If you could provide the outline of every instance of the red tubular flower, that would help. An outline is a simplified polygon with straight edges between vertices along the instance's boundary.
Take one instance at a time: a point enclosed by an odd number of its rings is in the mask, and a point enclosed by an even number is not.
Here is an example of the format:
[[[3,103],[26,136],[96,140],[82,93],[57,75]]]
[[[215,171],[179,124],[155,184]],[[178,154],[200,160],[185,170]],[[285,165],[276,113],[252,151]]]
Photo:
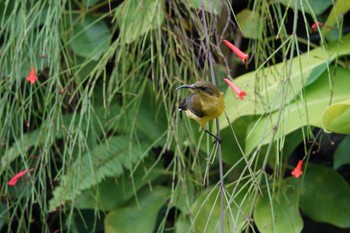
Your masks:
[[[248,60],[248,54],[243,53],[241,50],[228,41],[227,40],[223,40],[224,43],[239,57],[242,61],[244,63],[247,58]]]
[[[243,100],[244,96],[246,96],[246,92],[242,90],[231,81],[228,79],[224,78],[223,80],[226,82],[237,95],[240,100]]]
[[[27,174],[28,170],[24,170],[18,173],[9,180],[11,181],[8,181],[8,185],[12,186],[16,185],[16,184],[18,180],[19,179],[23,176]]]
[[[29,74],[26,79],[28,81],[32,84],[34,84],[38,79],[37,75],[36,74],[35,69],[32,67]]]
[[[294,177],[299,178],[302,174],[303,173],[302,170],[303,160],[299,160],[297,165],[293,170],[291,173]]]
[[[322,27],[325,25],[323,23],[319,22],[314,22],[311,27],[311,31],[314,32],[316,32],[318,27]]]

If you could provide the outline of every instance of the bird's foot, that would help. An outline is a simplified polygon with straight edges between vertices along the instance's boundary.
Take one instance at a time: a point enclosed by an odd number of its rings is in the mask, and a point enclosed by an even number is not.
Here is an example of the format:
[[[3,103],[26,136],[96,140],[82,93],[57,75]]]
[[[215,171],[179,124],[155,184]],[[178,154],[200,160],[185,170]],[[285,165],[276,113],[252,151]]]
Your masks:
[[[221,144],[222,143],[222,139],[220,137],[214,136],[215,139],[213,140],[213,144],[217,143]]]
[[[210,131],[206,130],[204,131],[216,139],[212,142],[214,143],[218,143],[221,144],[222,143],[222,139],[219,137],[211,133]]]

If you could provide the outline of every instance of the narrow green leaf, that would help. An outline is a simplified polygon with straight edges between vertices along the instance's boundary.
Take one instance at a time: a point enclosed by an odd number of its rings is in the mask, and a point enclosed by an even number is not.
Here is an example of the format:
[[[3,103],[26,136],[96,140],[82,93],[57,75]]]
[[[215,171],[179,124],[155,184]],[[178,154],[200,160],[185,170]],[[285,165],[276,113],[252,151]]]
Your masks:
[[[10,218],[9,214],[9,210],[8,206],[4,203],[0,202],[0,229],[1,231],[3,227],[6,223],[10,223],[8,222]]]
[[[326,109],[323,115],[322,121],[323,125],[323,128],[328,131],[331,131],[337,133],[350,134],[350,95],[348,99],[339,103],[337,103],[333,104]],[[350,79],[348,79],[349,81],[347,85],[350,85]],[[350,72],[348,72],[348,75],[350,75]]]
[[[323,166],[309,165],[305,171],[305,175],[304,180],[291,177],[287,179],[299,189],[301,189],[300,206],[301,210],[312,219],[316,221],[329,223],[344,228],[350,228],[350,188],[348,183],[335,171],[329,168]]]
[[[84,6],[88,8],[96,4],[99,0],[83,0],[82,3]]]
[[[334,153],[334,158],[333,167],[334,169],[338,169],[340,167],[345,164],[350,164],[350,136],[348,136],[350,135],[346,136],[337,148],[335,152]]]
[[[12,161],[13,161],[21,155],[25,155],[31,147],[39,147],[46,143],[48,139],[47,134],[48,130],[45,128],[39,128],[41,129],[36,129],[31,132],[24,134],[22,138],[17,139],[14,143],[9,149],[7,153],[1,157],[0,166],[0,175],[6,170]],[[89,125],[90,128],[94,128],[97,135],[101,135],[103,132],[100,128],[99,121],[103,124],[107,122],[116,115],[119,110],[119,105],[115,104],[110,106],[109,112],[107,115],[104,106],[99,106],[95,108],[96,115],[93,115],[98,119],[91,119],[96,125]],[[79,123],[81,117],[74,117],[74,113],[70,114],[62,115],[62,124],[60,124],[60,128],[57,130],[53,130],[54,134],[52,142],[46,146],[51,146],[54,140],[60,139],[66,136],[66,130],[69,129],[75,130],[76,127]],[[84,122],[80,124],[80,130],[85,133],[86,130],[88,130],[88,123]],[[74,122],[71,121],[74,120]],[[108,127],[105,128],[108,129]]]
[[[287,183],[282,183],[280,189],[274,193],[270,197],[266,191],[257,200],[256,205],[254,209],[254,216],[255,222],[258,228],[261,233],[279,232],[290,233],[300,233],[303,227],[303,222],[298,209],[299,193],[292,187],[285,184]]]
[[[159,186],[156,186],[150,191],[146,189],[139,193],[137,197],[138,202],[134,201],[130,203],[126,207],[120,208],[115,209],[109,213],[105,219],[105,233],[117,233],[134,232],[151,233],[156,231],[155,227],[158,213],[161,207],[165,204],[168,197],[171,189]]]

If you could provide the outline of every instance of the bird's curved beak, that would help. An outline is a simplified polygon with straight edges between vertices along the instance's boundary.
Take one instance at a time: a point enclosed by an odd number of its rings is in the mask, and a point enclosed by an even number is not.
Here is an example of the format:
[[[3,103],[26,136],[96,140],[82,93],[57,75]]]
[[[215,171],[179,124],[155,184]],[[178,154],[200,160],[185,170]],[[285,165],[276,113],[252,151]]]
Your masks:
[[[194,84],[190,84],[192,85],[183,85],[176,88],[175,87],[175,91],[180,90],[178,89],[186,88],[195,89],[196,88]]]

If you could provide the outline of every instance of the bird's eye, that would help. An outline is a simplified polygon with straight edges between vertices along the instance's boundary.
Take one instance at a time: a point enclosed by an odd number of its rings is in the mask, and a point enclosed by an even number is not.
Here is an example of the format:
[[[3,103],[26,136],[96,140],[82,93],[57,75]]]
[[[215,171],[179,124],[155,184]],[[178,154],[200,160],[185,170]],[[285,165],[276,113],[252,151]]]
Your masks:
[[[205,86],[202,86],[198,87],[200,90],[205,91],[207,88]]]

